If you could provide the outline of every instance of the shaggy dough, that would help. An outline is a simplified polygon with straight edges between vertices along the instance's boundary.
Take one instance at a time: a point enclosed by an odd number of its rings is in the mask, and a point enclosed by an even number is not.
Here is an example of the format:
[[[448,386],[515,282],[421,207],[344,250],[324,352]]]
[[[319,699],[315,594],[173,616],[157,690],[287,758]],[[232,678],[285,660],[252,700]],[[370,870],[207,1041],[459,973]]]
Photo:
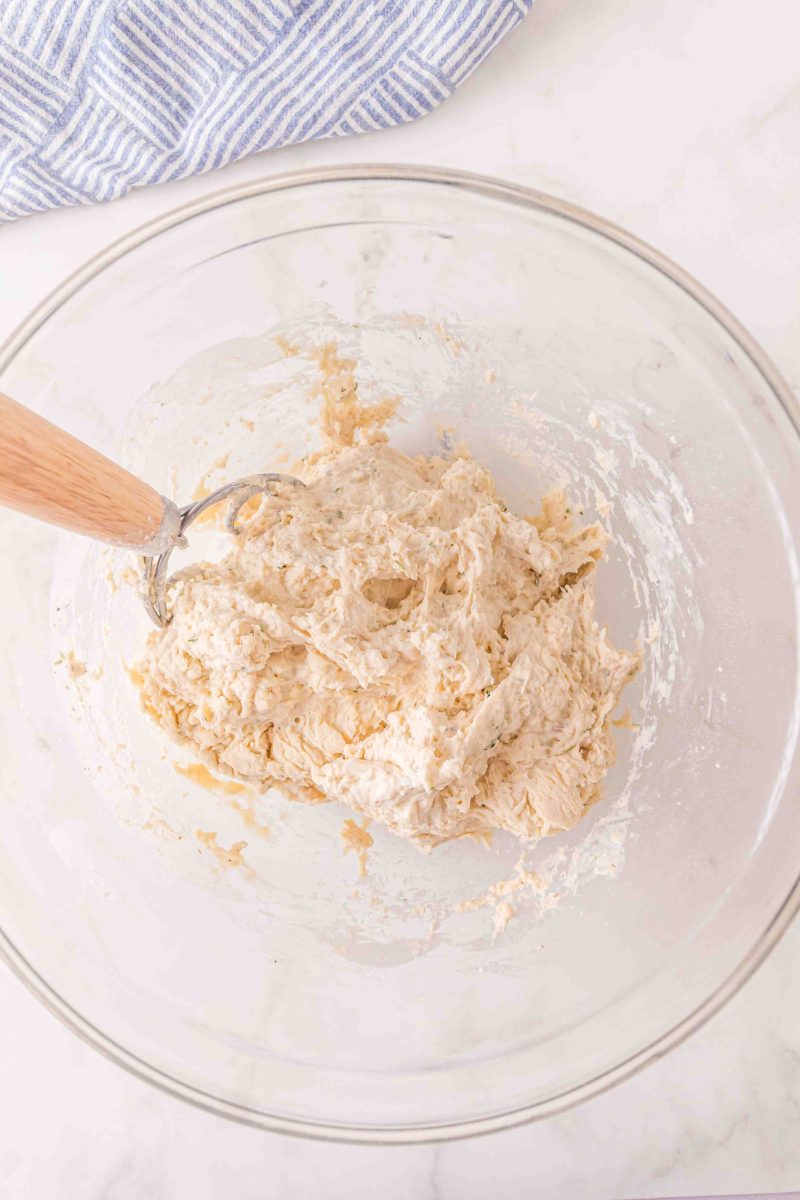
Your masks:
[[[150,636],[140,670],[143,705],[170,734],[222,774],[309,802],[337,800],[425,848],[462,835],[483,836],[496,827],[527,838],[571,828],[597,797],[616,750],[608,722],[622,690],[638,666],[638,655],[615,649],[593,618],[593,572],[608,539],[601,526],[575,527],[559,492],[545,497],[539,516],[524,519],[507,510],[489,473],[464,454],[452,460],[406,456],[391,448],[377,426],[387,412],[356,408],[354,388],[335,384],[336,410],[323,395],[323,425],[329,445],[299,467],[307,489],[286,487],[262,502],[225,559],[184,572],[171,588],[172,624]]]

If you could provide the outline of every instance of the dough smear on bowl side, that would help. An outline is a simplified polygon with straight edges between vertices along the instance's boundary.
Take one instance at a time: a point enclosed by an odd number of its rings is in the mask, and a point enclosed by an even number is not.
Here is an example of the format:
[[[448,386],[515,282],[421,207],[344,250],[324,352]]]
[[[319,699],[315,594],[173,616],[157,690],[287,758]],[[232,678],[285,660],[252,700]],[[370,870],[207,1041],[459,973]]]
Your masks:
[[[490,474],[463,452],[452,458],[406,456],[391,447],[382,428],[392,405],[358,406],[353,364],[329,347],[321,355],[323,448],[295,468],[307,488],[284,486],[261,500],[224,559],[183,571],[169,591],[173,622],[150,635],[137,669],[143,705],[167,733],[224,776],[311,803],[336,800],[424,848],[464,835],[482,836],[498,828],[528,839],[570,829],[600,794],[602,781],[616,754],[609,721],[623,688],[639,667],[639,654],[614,648],[593,617],[593,573],[609,539],[601,525],[575,526],[561,492],[545,495],[538,516],[523,518],[507,510]]]

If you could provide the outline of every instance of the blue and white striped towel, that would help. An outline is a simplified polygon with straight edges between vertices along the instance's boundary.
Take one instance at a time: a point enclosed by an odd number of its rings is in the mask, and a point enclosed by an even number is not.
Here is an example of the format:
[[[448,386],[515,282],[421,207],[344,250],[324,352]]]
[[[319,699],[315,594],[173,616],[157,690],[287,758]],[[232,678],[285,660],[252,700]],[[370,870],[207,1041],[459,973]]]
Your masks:
[[[533,0],[0,0],[0,220],[63,205],[104,201],[121,196],[131,188],[207,171],[261,150],[309,139],[370,131],[409,121],[429,112],[452,93],[526,13]]]

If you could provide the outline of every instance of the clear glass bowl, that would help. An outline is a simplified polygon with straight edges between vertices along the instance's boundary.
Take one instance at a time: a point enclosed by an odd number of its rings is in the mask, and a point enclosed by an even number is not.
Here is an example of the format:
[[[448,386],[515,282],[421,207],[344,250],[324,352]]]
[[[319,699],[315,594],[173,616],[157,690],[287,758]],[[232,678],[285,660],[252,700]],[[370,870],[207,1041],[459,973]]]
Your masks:
[[[84,1038],[136,1073],[201,1106],[262,1127],[333,1138],[396,1141],[465,1135],[552,1113],[605,1088],[674,1046],[732,995],[765,956],[799,905],[798,627],[799,448],[797,407],[773,366],[728,313],[683,272],[625,233],[554,199],[477,177],[379,166],[303,174],[223,192],[153,222],[86,266],[36,312],[1,351],[0,387],[187,499],[198,479],[229,451],[209,480],[279,466],[313,439],[312,363],[282,356],[272,336],[334,338],[357,357],[364,394],[392,391],[403,399],[393,439],[421,451],[460,438],[493,469],[512,503],[523,508],[549,483],[565,482],[587,519],[600,512],[616,541],[598,576],[598,607],[618,645],[644,640],[645,666],[630,699],[638,730],[623,730],[606,797],[575,831],[529,852],[545,890],[520,893],[518,917],[495,939],[489,909],[453,910],[513,871],[517,847],[500,837],[492,849],[453,843],[427,857],[377,829],[364,882],[338,840],[344,810],[264,798],[253,821],[241,796],[216,794],[173,769],[177,753],[141,713],[125,670],[148,628],[132,592],[107,585],[120,557],[5,512],[0,517],[4,569],[1,680],[5,742],[0,789],[0,907],[4,956],[43,1001]],[[248,870],[223,870],[196,830],[217,832],[219,846],[243,839]]]

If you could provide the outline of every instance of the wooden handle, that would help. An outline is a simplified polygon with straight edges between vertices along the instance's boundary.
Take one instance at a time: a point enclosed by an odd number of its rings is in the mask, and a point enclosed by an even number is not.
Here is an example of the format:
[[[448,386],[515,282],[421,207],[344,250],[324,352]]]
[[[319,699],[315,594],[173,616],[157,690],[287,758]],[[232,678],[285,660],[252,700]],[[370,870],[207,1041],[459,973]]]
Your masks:
[[[0,503],[42,520],[97,539],[133,549],[143,549],[151,543],[161,527],[165,512],[165,501],[153,488],[63,430],[0,393]]]

